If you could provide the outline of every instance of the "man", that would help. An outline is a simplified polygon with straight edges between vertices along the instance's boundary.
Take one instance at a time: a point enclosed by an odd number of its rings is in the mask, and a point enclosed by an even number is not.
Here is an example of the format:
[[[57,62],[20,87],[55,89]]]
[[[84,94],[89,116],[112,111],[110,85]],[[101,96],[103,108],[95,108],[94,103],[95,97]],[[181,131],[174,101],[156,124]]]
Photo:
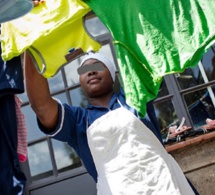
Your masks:
[[[25,72],[26,88],[30,103],[38,118],[38,123],[41,130],[45,133],[50,135],[56,139],[66,142],[72,147],[73,147],[83,162],[87,170],[97,183],[98,177],[97,170],[94,163],[95,159],[93,159],[92,154],[93,148],[90,149],[88,143],[92,142],[87,135],[87,129],[91,128],[95,124],[97,120],[122,107],[127,110],[135,116],[135,120],[140,121],[144,124],[144,128],[148,128],[146,130],[159,146],[163,150],[165,150],[162,145],[162,140],[156,119],[152,104],[148,104],[148,108],[149,112],[144,119],[140,118],[135,110],[127,105],[125,101],[125,97],[122,88],[119,93],[115,93],[113,87],[115,79],[115,69],[113,64],[103,55],[99,53],[93,53],[89,52],[86,56],[78,69],[78,72],[80,76],[80,83],[82,88],[89,100],[90,104],[87,108],[75,107],[64,104],[52,98],[50,94],[47,80],[42,75],[38,74],[29,55],[25,54]],[[126,130],[122,132],[126,134]],[[153,144],[154,140],[150,143]]]

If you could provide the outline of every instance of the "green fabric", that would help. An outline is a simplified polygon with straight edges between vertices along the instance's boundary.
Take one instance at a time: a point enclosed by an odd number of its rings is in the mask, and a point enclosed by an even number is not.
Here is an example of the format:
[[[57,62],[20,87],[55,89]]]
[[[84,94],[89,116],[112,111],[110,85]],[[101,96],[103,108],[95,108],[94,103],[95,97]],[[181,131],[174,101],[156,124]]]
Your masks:
[[[122,81],[124,86],[127,102],[131,106],[138,110],[141,115],[145,115],[146,111],[146,102],[152,99],[156,98],[163,76],[172,73],[181,72],[186,68],[195,66],[200,60],[209,47],[214,43],[215,33],[215,5],[214,1],[204,0],[167,0],[163,1],[153,0],[131,0],[127,1],[113,0],[84,0],[110,31],[113,37]]]

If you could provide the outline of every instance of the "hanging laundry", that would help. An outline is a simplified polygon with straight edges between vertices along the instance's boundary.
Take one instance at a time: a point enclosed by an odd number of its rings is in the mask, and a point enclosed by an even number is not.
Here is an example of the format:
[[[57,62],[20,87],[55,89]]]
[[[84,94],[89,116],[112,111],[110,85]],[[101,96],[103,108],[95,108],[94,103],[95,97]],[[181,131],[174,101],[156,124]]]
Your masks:
[[[47,78],[55,75],[61,67],[67,63],[65,56],[71,48],[80,48],[85,52],[91,50],[97,51],[102,46],[90,37],[85,30],[83,17],[91,10],[88,5],[81,0],[66,0],[62,1],[54,0],[49,0],[42,3],[32,9],[31,12],[18,19],[8,22],[2,24],[2,58],[6,61],[23,53],[27,49],[29,49],[38,67],[38,70]]]
[[[16,57],[9,61],[3,61],[1,57],[0,58],[0,97],[6,94],[19,94],[24,93],[23,71],[22,68],[21,61],[20,57]],[[0,54],[1,52],[1,46],[0,48]]]
[[[15,57],[9,61],[5,62],[0,57],[0,174],[0,193],[4,195],[8,195],[17,194],[23,195],[26,182],[26,178],[24,174],[20,168],[18,155],[17,150],[17,118],[15,106],[15,97],[14,99],[15,94],[24,93],[23,74],[20,57]],[[1,47],[0,52],[1,54]]]
[[[20,98],[18,98],[15,94],[15,108],[16,112],[17,128],[17,136],[18,140],[17,147],[17,151],[20,163],[21,162],[25,162],[27,159],[27,129],[26,124],[25,117],[21,110],[21,108],[22,102]]]
[[[2,195],[13,195],[18,194],[23,195],[26,182],[26,178],[23,172],[21,171],[19,163],[19,159],[17,153],[17,130],[16,117],[15,106],[14,95],[12,94],[7,94],[0,97],[0,174],[0,191]]]
[[[145,115],[146,111],[146,102],[153,99],[157,96],[162,79],[165,75],[183,71],[187,68],[196,66],[207,50],[215,41],[215,4],[213,1],[197,0],[184,0],[176,1],[168,0],[164,1],[150,0],[134,0],[130,1],[110,0],[84,0],[110,31],[113,37],[118,62],[121,76],[128,104],[138,110],[141,115]]]

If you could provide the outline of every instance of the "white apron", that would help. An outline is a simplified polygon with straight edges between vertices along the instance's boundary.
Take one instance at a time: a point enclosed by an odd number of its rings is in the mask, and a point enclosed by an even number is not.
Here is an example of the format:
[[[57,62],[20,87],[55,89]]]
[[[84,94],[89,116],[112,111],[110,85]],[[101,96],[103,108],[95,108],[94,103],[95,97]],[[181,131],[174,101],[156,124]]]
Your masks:
[[[187,181],[181,169],[171,155],[169,155],[157,138],[137,117],[125,108],[122,107],[115,110],[111,111],[99,118],[88,128],[87,133],[88,142],[93,158],[98,173],[97,192],[98,195],[175,195],[193,195],[194,193]]]

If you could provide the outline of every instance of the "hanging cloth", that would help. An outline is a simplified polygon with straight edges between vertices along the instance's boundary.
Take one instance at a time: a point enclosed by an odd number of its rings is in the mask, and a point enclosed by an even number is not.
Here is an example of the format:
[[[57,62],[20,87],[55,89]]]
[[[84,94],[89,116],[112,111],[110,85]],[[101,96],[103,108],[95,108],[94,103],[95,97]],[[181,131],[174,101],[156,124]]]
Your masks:
[[[22,102],[20,98],[19,98],[15,95],[14,94],[15,102],[16,117],[17,125],[17,137],[18,141],[17,146],[17,151],[20,163],[21,162],[25,162],[27,159],[27,129],[26,124],[25,117],[21,109]]]
[[[5,62],[0,57],[0,174],[0,193],[4,195],[23,195],[26,182],[26,178],[20,168],[19,161],[18,153],[17,152],[18,148],[17,133],[17,119],[15,105],[15,100],[14,98],[15,94],[24,93],[23,72],[20,57],[15,57],[9,61]],[[0,48],[0,54],[1,52],[1,46]]]
[[[109,30],[113,36],[116,54],[119,66],[121,76],[126,96],[127,103],[138,111],[142,117],[146,112],[146,103],[157,96],[162,79],[165,75],[178,72],[183,72],[186,68],[196,66],[207,50],[215,41],[215,5],[214,1],[196,0],[182,0],[178,1],[168,0],[163,1],[151,0],[134,0],[130,1],[112,0],[84,0]]]
[[[2,24],[2,57],[5,61],[9,60],[15,56],[22,54],[27,49],[29,49],[37,65],[38,70],[47,78],[55,75],[61,67],[68,62],[64,56],[73,48],[80,48],[85,52],[91,50],[97,51],[102,46],[90,37],[85,30],[83,17],[91,10],[82,0],[65,0],[61,1],[57,0],[48,0],[33,8],[31,12],[18,19]]]
[[[15,104],[14,95],[12,94],[8,94],[0,97],[0,153],[0,193],[3,195],[23,195],[26,182],[26,178],[24,174],[20,169],[19,160],[17,152],[17,124],[16,117]]]
[[[21,110],[21,106],[22,102],[15,94],[20,94],[24,92],[23,72],[20,57],[15,57],[11,60],[7,61],[7,62],[2,60],[2,58],[0,58],[0,97],[9,94],[14,94],[17,120],[17,134],[18,142],[17,151],[19,155],[19,159],[22,163],[26,160],[27,152],[27,129],[25,121],[25,117]],[[1,49],[0,47],[0,51],[1,53]]]
[[[21,62],[20,56],[16,57],[13,58],[13,59],[6,62],[5,60],[4,62],[0,56],[0,97],[6,94],[20,94],[24,92],[24,91],[23,72]],[[0,54],[1,52],[1,46],[0,48]]]

